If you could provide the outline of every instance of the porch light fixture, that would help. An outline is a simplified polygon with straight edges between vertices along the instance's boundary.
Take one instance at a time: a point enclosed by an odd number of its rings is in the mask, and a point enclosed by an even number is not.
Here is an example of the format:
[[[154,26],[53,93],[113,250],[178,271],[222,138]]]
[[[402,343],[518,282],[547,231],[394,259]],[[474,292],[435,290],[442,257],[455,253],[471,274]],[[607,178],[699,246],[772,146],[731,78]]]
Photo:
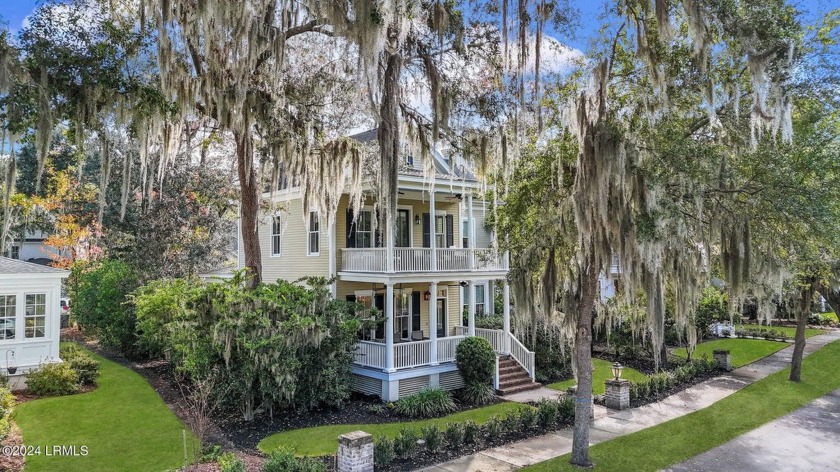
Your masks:
[[[614,362],[611,368],[613,376],[616,381],[620,379],[621,374],[623,370],[623,366],[619,363],[618,362]]]
[[[424,299],[425,301],[429,301],[431,297],[431,293],[429,291],[425,291],[424,294]]]
[[[6,353],[6,358],[7,370],[8,374],[13,375],[17,372],[17,367],[12,364],[9,359],[9,355],[11,354],[11,358],[14,359],[16,353],[12,350],[7,350]]]
[[[419,214],[417,216],[416,214],[414,220],[416,225],[420,225],[421,221]]]

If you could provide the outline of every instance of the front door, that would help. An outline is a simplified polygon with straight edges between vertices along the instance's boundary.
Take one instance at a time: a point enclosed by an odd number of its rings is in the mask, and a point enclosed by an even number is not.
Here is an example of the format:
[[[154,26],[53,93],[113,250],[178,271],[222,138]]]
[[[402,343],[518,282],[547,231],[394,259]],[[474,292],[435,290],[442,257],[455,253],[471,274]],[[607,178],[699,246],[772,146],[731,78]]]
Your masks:
[[[446,314],[447,298],[437,298],[437,337],[445,337],[447,332],[447,312]]]
[[[412,325],[411,324],[412,320],[411,316],[409,298],[407,293],[402,292],[395,295],[394,312],[394,338],[409,341],[411,338]]]

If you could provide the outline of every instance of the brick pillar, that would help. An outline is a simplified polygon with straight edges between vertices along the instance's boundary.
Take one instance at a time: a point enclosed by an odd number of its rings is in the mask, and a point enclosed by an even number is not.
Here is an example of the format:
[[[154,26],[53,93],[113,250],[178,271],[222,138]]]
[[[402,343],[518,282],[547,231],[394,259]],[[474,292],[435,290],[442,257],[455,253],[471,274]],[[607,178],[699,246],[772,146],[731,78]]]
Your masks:
[[[339,447],[337,458],[337,468],[338,472],[374,472],[374,447],[373,438],[371,434],[361,431],[355,431],[338,436]]]
[[[729,350],[713,350],[714,359],[721,368],[727,371],[732,371],[731,360],[731,355]]]
[[[630,383],[628,380],[621,379],[617,380],[606,380],[605,383],[606,390],[605,395],[606,408],[622,410],[630,407]]]

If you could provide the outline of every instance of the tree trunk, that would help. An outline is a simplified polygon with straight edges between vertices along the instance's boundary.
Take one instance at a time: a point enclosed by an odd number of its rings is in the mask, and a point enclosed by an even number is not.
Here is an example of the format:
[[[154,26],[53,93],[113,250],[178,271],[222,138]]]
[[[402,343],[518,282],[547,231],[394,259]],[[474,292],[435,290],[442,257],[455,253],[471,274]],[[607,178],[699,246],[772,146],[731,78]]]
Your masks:
[[[667,347],[664,341],[663,339],[663,341],[660,352],[660,360],[661,358],[660,367],[660,371],[666,371],[667,369],[667,353],[668,355]]]
[[[586,272],[581,272],[581,289],[578,301],[578,316],[574,352],[577,368],[577,380],[574,427],[573,432],[573,447],[570,463],[582,467],[592,467],[592,463],[589,459],[589,436],[590,422],[592,415],[592,394],[593,382],[591,365],[592,361],[591,349],[592,343],[592,323],[595,299],[598,282],[598,272],[591,257]]]
[[[386,235],[390,235],[394,229],[393,223],[396,211],[398,195],[398,166],[400,147],[400,122],[399,111],[400,95],[399,82],[401,75],[403,63],[398,44],[399,32],[396,26],[392,25],[388,30],[388,34],[393,52],[386,53],[385,68],[382,95],[380,106],[379,128],[377,134],[380,153],[382,195],[384,202],[384,216],[386,224]]]
[[[250,287],[255,288],[261,281],[262,266],[261,261],[261,251],[259,237],[259,184],[253,158],[253,144],[249,132],[251,127],[245,126],[245,132],[235,132],[238,174],[241,194],[240,201],[241,241],[244,253],[245,262],[250,278]]]
[[[801,376],[802,364],[806,340],[805,334],[808,317],[810,313],[810,306],[815,290],[815,283],[814,279],[809,279],[807,286],[800,289],[799,298],[797,305],[797,325],[795,337],[794,351],[792,356],[791,369],[789,380],[796,382],[801,381]]]

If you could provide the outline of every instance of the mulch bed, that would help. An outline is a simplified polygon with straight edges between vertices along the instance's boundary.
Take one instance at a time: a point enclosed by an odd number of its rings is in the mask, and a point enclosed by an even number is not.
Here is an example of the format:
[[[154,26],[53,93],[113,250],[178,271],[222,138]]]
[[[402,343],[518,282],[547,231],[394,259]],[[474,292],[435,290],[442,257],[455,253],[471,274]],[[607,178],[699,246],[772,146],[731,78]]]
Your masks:
[[[41,396],[33,394],[27,390],[19,390],[12,392],[15,398],[15,402],[18,404],[33,400],[44,398],[48,398],[52,396]],[[79,390],[71,395],[86,393],[96,390],[97,386],[95,385],[82,385]],[[67,396],[66,394],[61,396]]]
[[[317,426],[348,424],[380,424],[406,421],[406,417],[397,414],[386,407],[380,412],[370,412],[369,407],[384,405],[378,398],[354,394],[342,410],[329,409],[297,412],[291,411],[277,413],[273,418],[263,415],[250,422],[242,420],[241,416],[232,414],[216,419],[217,424],[224,433],[229,441],[242,449],[255,450],[259,441],[272,434],[284,431]],[[471,407],[458,406],[457,412],[471,409]]]
[[[25,460],[25,456],[22,454],[0,454],[0,471],[9,472],[20,472],[24,470]],[[13,422],[9,433],[4,440],[0,442],[0,446],[4,449],[8,447],[16,448],[23,447],[23,440],[21,431],[15,423]]]

